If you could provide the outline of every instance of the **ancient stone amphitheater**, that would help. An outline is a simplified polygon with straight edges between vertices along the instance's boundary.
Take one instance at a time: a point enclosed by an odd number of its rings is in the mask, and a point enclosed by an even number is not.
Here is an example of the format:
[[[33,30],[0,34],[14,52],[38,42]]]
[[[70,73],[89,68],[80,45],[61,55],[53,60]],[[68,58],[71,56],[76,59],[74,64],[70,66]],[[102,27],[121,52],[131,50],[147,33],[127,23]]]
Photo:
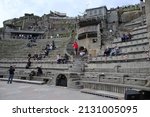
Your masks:
[[[150,67],[149,38],[148,33],[149,25],[147,25],[150,21],[148,20],[149,14],[147,13],[146,15],[135,19],[127,23],[122,24],[121,27],[127,30],[129,29],[132,36],[131,40],[126,42],[122,42],[120,37],[115,38],[114,36],[111,42],[105,44],[105,46],[113,47],[117,46],[121,48],[121,54],[116,56],[108,57],[103,56],[104,48],[102,47],[100,52],[98,56],[92,58],[85,61],[83,58],[77,57],[72,56],[73,51],[72,46],[74,39],[70,37],[59,38],[45,39],[38,39],[36,43],[37,45],[31,48],[25,47],[29,40],[9,39],[4,39],[0,40],[0,80],[6,81],[8,77],[8,70],[10,65],[16,65],[16,69],[15,73],[14,82],[22,82],[27,83],[40,84],[39,87],[43,84],[58,86],[63,86],[71,88],[78,88],[82,93],[86,93],[114,98],[117,99],[124,99],[125,92],[128,90],[134,90],[141,93],[145,93],[145,99],[149,99],[150,83]],[[40,52],[48,42],[52,42],[50,41],[55,40],[56,50],[51,51],[48,57],[42,59],[37,61],[31,60],[32,64],[30,69],[25,69],[27,61],[27,57],[28,53]],[[65,53],[70,54],[70,59],[69,63],[65,64],[56,64],[56,55]],[[29,78],[29,74],[32,70],[36,70],[36,66],[41,66],[43,70],[44,74],[41,76],[34,76],[32,80]],[[149,8],[147,8],[149,11],[150,12]],[[118,32],[122,30],[118,30]]]

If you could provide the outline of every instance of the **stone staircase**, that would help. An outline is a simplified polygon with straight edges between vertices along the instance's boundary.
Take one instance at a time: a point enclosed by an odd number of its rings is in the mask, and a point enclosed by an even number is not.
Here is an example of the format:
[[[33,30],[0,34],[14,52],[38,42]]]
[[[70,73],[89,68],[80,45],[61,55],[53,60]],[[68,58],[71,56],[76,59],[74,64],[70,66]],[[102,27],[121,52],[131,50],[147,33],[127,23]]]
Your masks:
[[[143,15],[142,16],[138,18],[133,20],[130,22],[125,24],[124,27],[128,29],[128,30],[132,30],[134,28],[139,27],[143,25],[146,25],[146,17],[147,16]]]
[[[71,81],[71,86],[70,84],[71,88],[81,89],[83,86],[81,83],[82,79],[84,75],[84,61],[82,60],[83,59],[78,56],[75,56],[72,64],[70,68],[69,67],[70,76],[69,80]]]

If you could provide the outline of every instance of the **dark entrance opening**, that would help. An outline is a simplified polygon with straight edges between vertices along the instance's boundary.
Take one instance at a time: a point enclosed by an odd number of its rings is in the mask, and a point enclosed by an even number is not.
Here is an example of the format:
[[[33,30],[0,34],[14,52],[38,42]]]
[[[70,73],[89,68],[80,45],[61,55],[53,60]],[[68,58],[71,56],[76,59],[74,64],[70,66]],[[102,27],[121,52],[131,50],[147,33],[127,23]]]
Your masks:
[[[61,74],[57,76],[56,81],[56,86],[60,86],[67,87],[67,79],[65,75]]]

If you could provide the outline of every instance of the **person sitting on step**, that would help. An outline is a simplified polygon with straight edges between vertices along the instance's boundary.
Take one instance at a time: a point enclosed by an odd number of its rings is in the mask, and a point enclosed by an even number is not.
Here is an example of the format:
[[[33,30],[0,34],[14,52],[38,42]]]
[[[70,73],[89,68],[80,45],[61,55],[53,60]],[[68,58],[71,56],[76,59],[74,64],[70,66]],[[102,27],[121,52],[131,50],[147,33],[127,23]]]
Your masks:
[[[42,68],[41,67],[37,67],[37,76],[41,76],[43,73]]]

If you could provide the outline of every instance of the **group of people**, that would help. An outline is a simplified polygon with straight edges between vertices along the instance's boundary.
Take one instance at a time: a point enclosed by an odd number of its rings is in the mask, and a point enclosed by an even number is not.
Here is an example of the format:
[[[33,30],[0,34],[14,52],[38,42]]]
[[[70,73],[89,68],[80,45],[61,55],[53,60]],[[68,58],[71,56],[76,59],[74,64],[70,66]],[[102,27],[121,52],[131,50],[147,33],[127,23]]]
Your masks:
[[[42,54],[38,54],[36,53],[32,56],[29,52],[28,56],[28,60],[25,68],[28,69],[31,67],[31,58],[33,58],[35,60],[41,60],[42,58]],[[84,56],[87,52],[86,48],[80,49],[79,51],[78,47],[78,43],[75,41],[73,44],[74,52],[75,50],[75,55],[79,55],[78,54],[81,56]],[[61,56],[59,53],[57,56],[57,63],[59,64],[63,63],[61,64],[66,64],[68,62],[69,58],[70,57],[66,54],[63,55],[65,56]],[[45,50],[45,54],[44,57],[48,56],[50,50],[54,50],[56,47],[54,42],[53,40],[51,44],[47,44],[44,50]],[[29,75],[29,76],[31,80],[33,76],[39,76],[43,74],[42,68],[41,67],[37,67],[37,71],[36,73],[33,69]],[[9,70],[9,74],[8,83],[10,83],[11,85],[14,76],[15,68],[14,66],[10,66]]]
[[[36,53],[33,55],[33,59],[36,60],[42,60],[42,54],[41,53],[39,54]]]
[[[51,44],[47,44],[44,50],[44,58],[48,56],[50,51],[53,50],[57,49],[56,48],[54,40],[53,40]]]
[[[13,78],[14,78],[15,70],[15,65],[11,66],[10,65],[8,72],[9,70],[9,75],[8,79],[7,84],[12,84]],[[41,67],[37,67],[37,71],[32,70],[29,75],[30,81],[33,77],[34,76],[40,76],[44,73],[43,72]]]
[[[29,42],[27,43],[27,47],[37,46],[36,45],[36,39],[34,38],[29,39]]]
[[[115,48],[111,48],[107,47],[104,52],[104,56],[111,56],[109,57],[113,56],[116,56],[120,54],[121,52],[120,48],[117,46],[113,47]]]
[[[115,48],[106,47],[105,51],[104,52],[104,56],[115,56],[120,54],[121,52],[120,48],[117,46],[113,47]],[[124,42],[130,41],[132,39],[132,35],[129,33],[127,34],[123,34],[121,38],[121,41]]]
[[[30,80],[33,80],[31,79],[35,76],[41,76],[43,73],[43,71],[41,67],[37,67],[37,71],[32,70],[29,75]]]
[[[87,54],[87,49],[83,47],[80,47],[79,49],[77,41],[74,41],[73,45],[72,45],[74,49],[74,52],[76,56],[79,55],[82,57],[83,56]]]
[[[131,40],[132,36],[129,32],[126,36],[126,34],[122,34],[124,35],[121,37],[122,42],[126,42],[130,40]]]
[[[63,56],[62,57],[59,53],[57,56],[57,64],[66,64],[68,62],[69,58],[70,57],[66,54]]]
[[[80,47],[79,50],[79,54],[81,57],[87,54],[87,49],[83,47]]]

